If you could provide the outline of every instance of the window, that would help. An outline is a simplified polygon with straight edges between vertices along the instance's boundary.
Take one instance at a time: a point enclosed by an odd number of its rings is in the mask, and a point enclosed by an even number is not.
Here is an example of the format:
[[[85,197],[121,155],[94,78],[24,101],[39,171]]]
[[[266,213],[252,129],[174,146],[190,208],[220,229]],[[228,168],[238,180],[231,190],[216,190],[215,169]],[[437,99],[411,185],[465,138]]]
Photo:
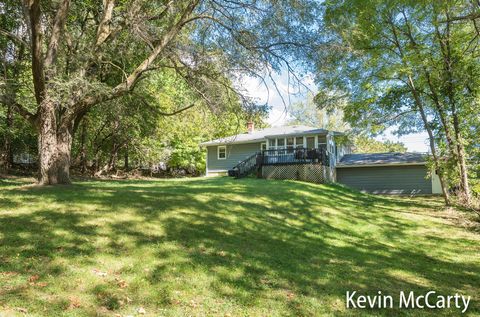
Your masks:
[[[297,148],[302,148],[303,146],[303,137],[296,137],[296,144],[295,144]]]
[[[285,139],[281,138],[282,139],[277,139],[277,147],[280,148],[284,148],[285,144]]]
[[[288,152],[289,153],[293,153],[294,143],[294,138],[292,137],[290,137],[286,139],[287,146]]]
[[[307,137],[306,140],[306,146],[308,149],[312,149],[315,148],[315,138],[313,137]]]
[[[226,146],[218,146],[217,149],[217,157],[219,160],[223,160],[226,159]]]
[[[262,152],[266,150],[267,150],[267,144],[265,143],[261,143],[261,144],[260,148]]]

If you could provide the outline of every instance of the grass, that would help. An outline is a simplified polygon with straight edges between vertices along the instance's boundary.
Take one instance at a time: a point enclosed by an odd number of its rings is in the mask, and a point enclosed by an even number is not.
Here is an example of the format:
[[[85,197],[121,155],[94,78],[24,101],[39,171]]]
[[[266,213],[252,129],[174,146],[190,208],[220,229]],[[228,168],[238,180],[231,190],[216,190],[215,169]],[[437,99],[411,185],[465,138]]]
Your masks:
[[[442,208],[440,198],[405,198],[370,196],[336,185],[319,185],[288,181],[219,178],[145,181],[82,181],[68,187],[34,187],[19,179],[0,180],[0,315],[63,316],[114,316],[137,315],[144,309],[147,316],[235,316],[410,315],[414,316],[459,314],[458,310],[347,310],[345,306],[345,292],[350,289],[374,295],[380,290],[385,294],[397,295],[400,290],[422,292],[433,289],[442,294],[462,293],[472,296],[473,303],[466,315],[480,316],[480,234],[459,225],[460,212]]]

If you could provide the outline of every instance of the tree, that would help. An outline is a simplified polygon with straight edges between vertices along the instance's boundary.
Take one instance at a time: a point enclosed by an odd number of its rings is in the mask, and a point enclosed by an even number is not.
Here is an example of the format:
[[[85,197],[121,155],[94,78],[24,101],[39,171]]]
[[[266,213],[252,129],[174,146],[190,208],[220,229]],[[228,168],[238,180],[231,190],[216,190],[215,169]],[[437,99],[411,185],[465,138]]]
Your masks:
[[[315,20],[318,14],[316,1],[224,1],[220,0],[160,1],[135,0],[121,1],[112,0],[75,2],[68,0],[54,1],[24,0],[22,5],[16,1],[5,2],[5,8],[26,19],[15,19],[16,28],[9,35],[11,45],[24,46],[30,59],[31,78],[34,94],[25,101],[10,95],[7,101],[35,127],[38,133],[39,166],[39,184],[69,183],[72,138],[83,117],[95,106],[132,94],[140,81],[156,71],[164,69],[172,69],[203,99],[212,107],[220,107],[218,93],[222,89],[238,96],[244,105],[253,103],[232,85],[218,80],[219,76],[227,76],[233,79],[241,75],[258,75],[259,71],[266,69],[278,70],[283,66],[292,71],[292,63],[302,61],[316,42]],[[29,44],[20,39],[29,37]]]
[[[323,39],[332,50],[324,50],[325,56],[318,65],[319,85],[335,92],[334,97],[347,99],[344,111],[348,122],[353,126],[362,127],[374,133],[395,126],[400,134],[422,131],[428,132],[434,167],[439,172],[446,204],[450,203],[448,192],[449,186],[448,170],[457,169],[462,189],[468,202],[469,193],[465,146],[469,142],[466,138],[470,120],[467,109],[479,113],[478,105],[473,101],[478,98],[477,85],[471,85],[478,82],[478,38],[470,36],[472,28],[440,22],[462,10],[463,6],[447,1],[365,1],[325,2],[325,27],[332,32]]]
[[[340,132],[344,132],[350,129],[347,123],[343,119],[342,107],[337,104],[329,107],[318,107],[318,99],[314,100],[315,95],[308,93],[305,101],[293,103],[288,109],[288,113],[290,118],[286,123],[291,125],[300,124],[332,130]]]
[[[382,142],[366,136],[364,135],[360,135],[353,138],[353,143],[355,148],[355,152],[362,153],[376,153],[397,152],[404,153],[407,149],[403,143],[399,142],[395,142],[387,140]]]
[[[188,85],[171,68],[153,74],[138,84],[134,94],[103,103],[94,108],[83,118],[79,134],[74,140],[72,153],[74,154],[73,164],[83,173],[89,171],[97,175],[119,172],[127,172],[132,169],[158,166],[160,162],[168,171],[164,173],[170,173],[177,170],[197,175],[205,171],[205,152],[197,145],[202,141],[236,134],[246,126],[246,121],[252,118],[252,113],[245,110],[238,99],[228,100],[229,96],[224,96],[224,107],[214,112],[204,100],[195,96]],[[262,118],[262,112],[253,115]]]

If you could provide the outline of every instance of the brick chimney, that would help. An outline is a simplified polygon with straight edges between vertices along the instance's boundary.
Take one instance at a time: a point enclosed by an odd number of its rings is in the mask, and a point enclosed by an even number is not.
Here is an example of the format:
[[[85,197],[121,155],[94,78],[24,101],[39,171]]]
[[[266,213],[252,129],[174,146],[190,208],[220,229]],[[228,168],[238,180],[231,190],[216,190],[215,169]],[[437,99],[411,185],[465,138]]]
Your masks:
[[[252,121],[248,121],[247,124],[247,129],[249,134],[253,133],[254,131],[254,123]]]

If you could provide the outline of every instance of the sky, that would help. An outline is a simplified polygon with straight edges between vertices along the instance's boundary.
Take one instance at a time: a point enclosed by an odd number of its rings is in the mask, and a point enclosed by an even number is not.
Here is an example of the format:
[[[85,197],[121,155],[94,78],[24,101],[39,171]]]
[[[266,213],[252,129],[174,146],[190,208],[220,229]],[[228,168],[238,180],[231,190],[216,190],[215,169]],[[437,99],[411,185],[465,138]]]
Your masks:
[[[292,82],[284,71],[282,74],[278,74],[272,75],[274,81],[266,78],[266,84],[262,84],[261,80],[254,78],[244,78],[242,85],[243,87],[251,97],[257,98],[260,103],[268,103],[271,108],[269,114],[267,121],[270,125],[275,126],[285,125],[289,117],[288,105],[292,103],[305,100],[308,91],[315,92],[317,90],[312,76],[307,76],[302,79],[302,83],[306,86],[299,88],[288,84]],[[401,142],[407,147],[407,151],[412,152],[429,152],[428,140],[428,136],[426,132],[411,134],[399,137],[391,132],[395,129],[391,128],[375,138],[380,141],[390,140],[396,142]]]

